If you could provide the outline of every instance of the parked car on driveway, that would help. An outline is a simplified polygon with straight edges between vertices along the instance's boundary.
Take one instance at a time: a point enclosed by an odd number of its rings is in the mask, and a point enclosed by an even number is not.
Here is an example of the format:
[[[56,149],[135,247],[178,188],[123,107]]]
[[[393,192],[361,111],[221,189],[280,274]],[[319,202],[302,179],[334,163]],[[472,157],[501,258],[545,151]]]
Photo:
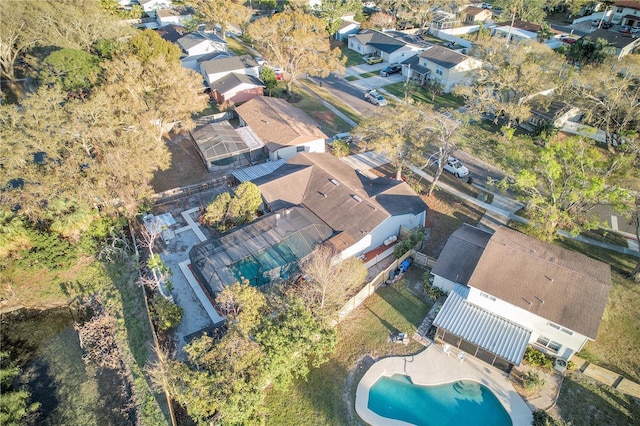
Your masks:
[[[350,143],[352,139],[351,134],[347,132],[343,133],[339,133],[335,135],[328,139],[328,144],[331,144],[337,140],[342,140],[348,143]]]
[[[384,77],[391,76],[389,75],[400,73],[402,72],[402,66],[400,65],[390,65],[380,71],[380,75]]]
[[[387,105],[387,100],[379,93],[374,89],[368,91],[364,93],[364,98],[371,103],[378,106],[383,106]]]
[[[444,170],[458,177],[463,177],[468,175],[469,171],[459,160],[454,157],[449,157],[448,161],[444,166]],[[436,164],[438,163],[436,160]]]
[[[369,65],[375,64],[383,62],[383,61],[382,57],[373,55],[370,55],[366,60]]]

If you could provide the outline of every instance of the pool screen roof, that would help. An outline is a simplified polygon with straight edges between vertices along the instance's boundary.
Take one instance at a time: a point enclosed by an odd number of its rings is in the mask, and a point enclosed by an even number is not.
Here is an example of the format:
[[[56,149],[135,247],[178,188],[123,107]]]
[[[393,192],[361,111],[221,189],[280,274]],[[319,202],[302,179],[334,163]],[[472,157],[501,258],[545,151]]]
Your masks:
[[[194,273],[213,297],[227,286],[245,279],[253,286],[260,286],[278,278],[286,278],[297,269],[298,260],[308,255],[316,245],[330,238],[334,231],[305,207],[293,207],[269,214],[251,223],[233,230],[217,238],[206,241],[193,247],[189,255]]]
[[[433,323],[436,326],[454,334],[516,365],[520,364],[531,335],[531,331],[506,319],[466,301],[470,288],[457,283],[453,290],[441,308]]]

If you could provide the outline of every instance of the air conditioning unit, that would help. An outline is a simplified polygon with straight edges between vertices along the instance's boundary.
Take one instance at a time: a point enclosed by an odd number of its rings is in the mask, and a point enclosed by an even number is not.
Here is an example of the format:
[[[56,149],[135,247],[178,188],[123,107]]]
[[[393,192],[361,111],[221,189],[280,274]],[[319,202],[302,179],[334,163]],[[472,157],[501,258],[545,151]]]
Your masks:
[[[559,358],[556,358],[554,365],[554,369],[560,372],[564,372],[566,370],[567,366],[567,361],[563,359]]]

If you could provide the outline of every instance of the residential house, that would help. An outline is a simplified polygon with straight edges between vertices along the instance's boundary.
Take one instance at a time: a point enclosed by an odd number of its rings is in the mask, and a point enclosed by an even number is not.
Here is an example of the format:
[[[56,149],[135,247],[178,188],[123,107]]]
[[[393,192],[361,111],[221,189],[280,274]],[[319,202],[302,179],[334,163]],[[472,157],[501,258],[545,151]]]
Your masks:
[[[275,211],[296,206],[304,206],[333,229],[333,237],[327,242],[334,247],[340,258],[344,259],[355,256],[359,256],[380,246],[391,236],[399,237],[400,228],[413,229],[424,226],[428,207],[416,193],[405,182],[382,177],[371,179],[359,173],[339,159],[329,153],[302,153],[292,158],[273,172],[253,181],[260,188],[267,211]]]
[[[536,239],[502,226],[492,235],[466,223],[451,235],[431,272],[433,276],[433,285],[450,293],[432,324],[437,327],[436,338],[507,372],[521,363],[527,345],[565,361],[583,348],[587,341],[595,339],[611,287],[611,273],[609,265],[586,256]]]
[[[171,9],[173,5],[172,4],[172,0],[137,0],[137,1],[143,9],[145,13],[151,17],[154,17],[157,10],[166,9]]]
[[[496,24],[496,27],[493,27],[491,35],[494,36],[504,38],[508,38],[511,43],[530,41],[538,41],[538,32],[542,27],[538,24],[523,21],[519,20],[515,20],[511,26],[511,22]],[[555,30],[552,30],[553,33],[561,34]]]
[[[260,96],[252,99],[235,108],[242,125],[250,127],[267,148],[269,152],[269,158],[273,161],[279,159],[289,159],[301,152],[324,152],[327,136],[321,131],[317,122],[299,108],[294,107],[283,99]]]
[[[231,73],[243,74],[259,78],[259,65],[255,59],[249,55],[244,55],[242,56],[235,56],[212,59],[199,62],[200,71],[208,84],[209,84]]]
[[[611,20],[612,23],[625,26],[640,27],[640,2],[635,0],[622,0],[616,2],[613,7],[613,14]]]
[[[583,114],[579,108],[558,100],[551,100],[546,96],[536,96],[527,102],[531,107],[531,116],[520,126],[532,131],[531,125],[535,128],[549,124],[555,128],[560,129],[569,121],[575,122],[579,122]]]
[[[189,33],[184,27],[179,25],[170,24],[163,27],[157,29],[156,31],[163,39],[172,43],[177,43],[178,40],[183,37]]]
[[[411,72],[410,78],[417,79],[420,84],[425,84],[427,79],[435,81],[441,84],[444,92],[448,94],[456,84],[466,84],[470,77],[470,71],[481,68],[482,64],[480,60],[474,58],[441,46],[435,45],[418,54],[420,68],[414,68]],[[429,70],[428,74],[420,74],[423,69]]]
[[[406,35],[401,33],[391,32],[382,32],[375,30],[364,30],[357,34],[348,37],[348,48],[363,55],[374,54],[382,57],[384,61],[391,63],[399,63],[425,49],[425,45],[417,40],[410,41],[406,39]]]
[[[354,20],[354,15],[347,16],[343,16],[339,27],[334,36],[337,41],[343,41],[351,35],[357,34],[360,29],[360,23]]]
[[[248,128],[235,129],[227,120],[223,122],[211,123],[195,128],[189,132],[192,140],[208,172],[216,172],[248,166],[259,161],[265,160],[267,156],[264,145]]]
[[[434,13],[434,17],[431,23],[430,29],[431,28],[435,30],[440,30],[453,28],[458,27],[462,25],[460,20],[456,14],[444,11],[445,10],[436,10]]]
[[[634,35],[621,33],[616,31],[610,31],[603,29],[597,29],[597,30],[584,36],[585,38],[596,39],[600,38],[606,40],[610,46],[615,47],[617,59],[629,54],[637,51],[640,45],[640,38]]]
[[[172,24],[175,25],[184,26],[186,22],[191,21],[193,14],[193,10],[189,8],[183,7],[176,7],[178,8],[164,9],[160,9],[156,11],[156,22],[159,28]]]
[[[184,67],[200,72],[200,64],[198,60],[207,55],[214,53],[227,53],[227,43],[223,39],[212,33],[208,33],[197,31],[185,35],[176,41],[183,52],[183,56],[181,60]]]
[[[282,160],[265,164],[279,163],[275,171],[252,180],[260,188],[265,204],[265,215],[246,225],[236,228],[221,236],[194,246],[189,254],[194,275],[213,298],[227,286],[246,279],[252,286],[260,286],[296,276],[299,261],[310,254],[315,246],[324,242],[333,246],[343,258],[361,254],[369,249],[380,245],[389,237],[398,235],[401,227],[412,228],[424,225],[427,207],[422,200],[405,182],[384,178],[370,179],[363,176],[329,153],[301,153],[283,164]]]
[[[480,7],[475,7],[471,6],[466,8],[461,12],[464,17],[464,24],[469,25],[475,25],[486,21],[491,19],[493,15],[492,11],[488,9],[484,9]]]
[[[211,95],[219,105],[226,102],[232,102],[237,105],[259,96],[263,96],[264,83],[259,79],[253,76],[235,73],[231,73],[215,81],[210,84],[211,91]]]

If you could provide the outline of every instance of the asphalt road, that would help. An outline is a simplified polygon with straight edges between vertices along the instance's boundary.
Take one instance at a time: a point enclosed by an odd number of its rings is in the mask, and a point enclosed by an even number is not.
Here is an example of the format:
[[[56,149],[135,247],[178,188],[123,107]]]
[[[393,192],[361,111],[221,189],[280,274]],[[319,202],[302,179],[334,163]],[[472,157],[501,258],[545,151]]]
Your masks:
[[[364,99],[364,91],[350,84],[348,81],[341,77],[337,77],[333,74],[326,78],[314,78],[313,80],[319,83],[327,90],[358,113],[364,115],[378,108],[377,106],[373,105]]]

